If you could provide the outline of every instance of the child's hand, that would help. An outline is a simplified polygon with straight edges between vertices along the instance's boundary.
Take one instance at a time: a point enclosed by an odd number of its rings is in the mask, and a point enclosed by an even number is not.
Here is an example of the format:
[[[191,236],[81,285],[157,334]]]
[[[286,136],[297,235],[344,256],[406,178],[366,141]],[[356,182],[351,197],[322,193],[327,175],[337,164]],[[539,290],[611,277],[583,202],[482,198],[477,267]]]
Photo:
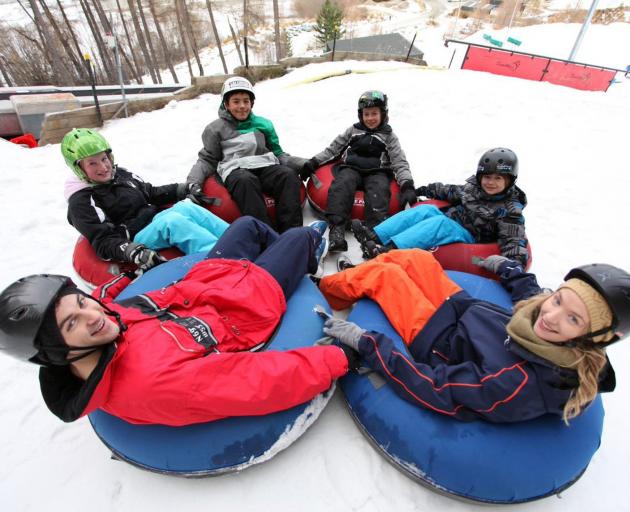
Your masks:
[[[306,161],[303,165],[300,171],[300,177],[302,181],[306,181],[315,171],[319,166],[318,162],[314,158],[310,158],[312,159]]]
[[[359,341],[365,330],[354,323],[337,318],[331,317],[325,321],[323,331],[328,335],[338,340],[343,344],[355,350],[358,350]]]
[[[417,188],[416,188],[415,192],[417,196],[428,197],[428,187],[426,186],[421,186]]]
[[[413,181],[406,181],[401,184],[400,190],[400,203],[402,208],[405,208],[406,204],[413,205],[417,202],[417,198]]]

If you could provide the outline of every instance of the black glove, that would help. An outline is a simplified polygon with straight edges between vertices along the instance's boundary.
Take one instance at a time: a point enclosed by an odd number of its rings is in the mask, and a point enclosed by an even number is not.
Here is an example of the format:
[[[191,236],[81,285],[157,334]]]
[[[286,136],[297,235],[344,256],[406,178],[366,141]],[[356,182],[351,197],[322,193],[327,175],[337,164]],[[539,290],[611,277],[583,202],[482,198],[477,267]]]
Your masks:
[[[343,344],[339,343],[332,343],[341,349],[344,353],[348,361],[348,371],[357,371],[361,366],[361,358],[359,353],[355,350]]]
[[[402,209],[408,204],[411,206],[417,202],[417,197],[413,181],[408,180],[403,183],[400,188],[400,202]]]
[[[509,261],[513,261],[506,257],[499,255],[490,255],[484,259],[480,258],[473,258],[472,262],[477,265],[491,272],[496,274],[499,270],[500,266],[505,262]],[[520,265],[520,262],[514,262],[515,264]]]
[[[427,186],[421,186],[415,189],[416,196],[428,197],[428,191],[429,191]]]
[[[133,242],[129,242],[124,249],[125,260],[132,263],[136,264],[141,270],[145,271],[155,266],[168,261],[154,250],[149,249],[142,245]]]
[[[202,204],[204,196],[201,185],[197,183],[181,183],[177,185],[177,201],[182,200],[188,197],[196,204]]]
[[[306,181],[315,171],[319,166],[318,162],[314,158],[310,158],[312,159],[306,161],[303,165],[299,173],[300,177],[302,181]]]

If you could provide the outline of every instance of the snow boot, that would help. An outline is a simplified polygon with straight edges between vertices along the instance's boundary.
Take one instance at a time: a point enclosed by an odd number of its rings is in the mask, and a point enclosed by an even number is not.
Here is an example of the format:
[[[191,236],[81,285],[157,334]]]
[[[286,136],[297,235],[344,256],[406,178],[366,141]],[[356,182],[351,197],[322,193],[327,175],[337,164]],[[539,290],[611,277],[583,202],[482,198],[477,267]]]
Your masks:
[[[365,244],[363,251],[363,257],[366,259],[371,259],[379,255],[387,252],[392,249],[392,247],[375,243],[374,241],[368,240]]]
[[[351,230],[354,236],[362,247],[369,240],[379,244],[381,242],[376,233],[372,229],[368,227],[362,222],[358,219],[353,219],[351,223]]]
[[[334,225],[330,227],[329,236],[329,252],[340,252],[347,251],[348,247],[347,243],[345,239],[345,227],[342,223],[341,225]]]

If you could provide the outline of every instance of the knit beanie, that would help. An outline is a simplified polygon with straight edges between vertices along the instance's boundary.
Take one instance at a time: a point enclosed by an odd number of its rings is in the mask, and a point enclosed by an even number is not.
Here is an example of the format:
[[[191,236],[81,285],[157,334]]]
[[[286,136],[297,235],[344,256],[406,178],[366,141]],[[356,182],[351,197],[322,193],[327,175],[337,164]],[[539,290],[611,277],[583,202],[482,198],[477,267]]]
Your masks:
[[[591,286],[583,280],[576,278],[571,278],[560,285],[560,288],[567,288],[572,290],[578,295],[585,305],[589,314],[590,322],[590,332],[596,332],[602,329],[612,326],[613,314],[604,297]],[[614,332],[610,331],[592,338],[594,342],[606,342],[613,338]]]
[[[56,316],[56,306],[61,298],[67,295],[74,294],[85,294],[74,285],[67,285],[60,289],[60,290],[55,298],[48,307],[34,341],[34,345],[39,349],[39,358],[43,361],[50,364],[61,365],[67,364],[66,360],[66,356],[69,349],[58,326]],[[48,348],[64,348],[68,350],[64,351],[54,350],[45,350]]]

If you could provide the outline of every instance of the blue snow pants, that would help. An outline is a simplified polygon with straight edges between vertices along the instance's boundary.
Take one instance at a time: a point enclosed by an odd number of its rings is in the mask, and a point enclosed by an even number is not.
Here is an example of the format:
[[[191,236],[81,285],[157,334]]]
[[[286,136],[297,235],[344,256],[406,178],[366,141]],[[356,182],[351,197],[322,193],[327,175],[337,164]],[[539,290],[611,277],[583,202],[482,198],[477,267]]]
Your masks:
[[[206,258],[246,259],[265,269],[272,275],[282,288],[286,299],[290,297],[306,273],[316,273],[318,267],[318,263],[315,257],[315,252],[321,241],[321,236],[319,232],[309,227],[301,227],[291,228],[279,234],[266,224],[250,216],[244,216],[235,220],[229,227],[214,247],[208,254]]]
[[[392,241],[400,249],[414,248],[429,249],[434,247],[456,242],[475,243],[475,239],[469,231],[455,221],[446,216],[436,207],[432,205],[423,205],[404,210],[390,217],[373,228],[384,245]]]
[[[157,250],[175,246],[186,254],[202,252],[207,252],[213,248],[219,238],[228,228],[229,224],[207,210],[187,199],[179,202],[170,208],[157,214],[150,223],[135,235],[134,242],[140,243],[151,249]]]

